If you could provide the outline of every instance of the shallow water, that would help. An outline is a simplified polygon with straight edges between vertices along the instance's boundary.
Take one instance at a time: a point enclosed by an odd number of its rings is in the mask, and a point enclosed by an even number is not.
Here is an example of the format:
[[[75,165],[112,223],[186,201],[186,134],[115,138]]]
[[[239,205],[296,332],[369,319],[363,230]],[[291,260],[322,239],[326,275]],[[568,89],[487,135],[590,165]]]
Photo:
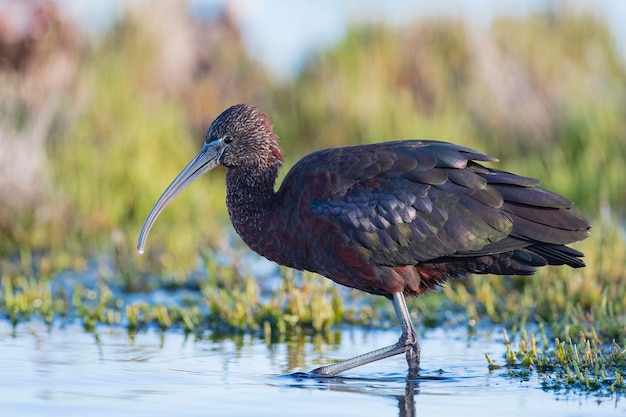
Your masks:
[[[397,330],[368,330],[347,327],[332,344],[312,341],[267,344],[263,340],[250,337],[213,341],[208,339],[196,340],[175,332],[159,333],[150,331],[131,338],[123,331],[109,328],[99,329],[96,335],[87,333],[77,326],[49,330],[40,323],[21,324],[15,332],[7,322],[0,322],[0,409],[3,416],[87,415],[178,416],[377,416],[449,415],[476,416],[549,416],[624,415],[626,404],[621,400],[543,391],[536,375],[523,382],[509,377],[505,369],[492,371],[488,369],[484,354],[502,364],[505,349],[499,335],[480,332],[469,338],[465,329],[427,331],[422,338],[422,370],[419,378],[407,382],[406,364],[400,356],[352,370],[334,378],[296,378],[289,373],[310,370],[327,360],[344,359],[366,351],[394,343],[399,335]]]

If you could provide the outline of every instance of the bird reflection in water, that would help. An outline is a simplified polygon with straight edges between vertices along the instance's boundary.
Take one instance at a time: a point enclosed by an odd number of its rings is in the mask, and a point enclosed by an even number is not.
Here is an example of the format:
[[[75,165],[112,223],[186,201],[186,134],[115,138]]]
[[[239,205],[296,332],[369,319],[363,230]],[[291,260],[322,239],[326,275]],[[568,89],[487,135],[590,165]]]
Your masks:
[[[345,377],[333,377],[314,375],[310,373],[300,373],[285,376],[295,381],[285,384],[292,388],[330,390],[331,391],[370,395],[393,398],[397,401],[398,413],[399,417],[412,417],[416,416],[416,401],[415,396],[420,394],[420,379],[425,377],[413,376],[402,377],[378,375],[371,378]],[[432,378],[426,377],[429,379],[439,379],[437,378]]]

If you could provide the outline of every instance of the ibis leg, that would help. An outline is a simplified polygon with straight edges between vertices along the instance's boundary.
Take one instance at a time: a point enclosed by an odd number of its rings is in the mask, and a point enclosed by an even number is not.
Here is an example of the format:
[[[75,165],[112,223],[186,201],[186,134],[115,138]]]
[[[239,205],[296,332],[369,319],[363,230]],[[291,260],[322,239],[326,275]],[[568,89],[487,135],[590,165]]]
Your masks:
[[[393,293],[393,301],[394,308],[402,329],[402,334],[397,342],[393,345],[389,346],[366,353],[347,360],[336,363],[323,366],[310,372],[313,374],[333,376],[344,371],[366,364],[403,353],[406,353],[406,357],[409,368],[410,375],[415,375],[419,369],[420,351],[416,333],[413,326],[405,300],[403,292]]]

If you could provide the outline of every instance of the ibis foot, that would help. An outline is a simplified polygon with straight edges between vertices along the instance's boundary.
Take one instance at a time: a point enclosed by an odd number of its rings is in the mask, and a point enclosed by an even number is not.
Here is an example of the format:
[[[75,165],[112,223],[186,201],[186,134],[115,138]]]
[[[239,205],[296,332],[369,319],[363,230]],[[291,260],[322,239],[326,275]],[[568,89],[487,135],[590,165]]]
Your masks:
[[[314,369],[310,373],[316,375],[333,376],[350,369],[403,353],[406,353],[406,358],[409,369],[409,375],[412,377],[417,375],[419,370],[420,356],[420,350],[417,335],[412,324],[411,320],[403,293],[399,292],[393,294],[393,303],[396,314],[400,322],[402,330],[402,334],[397,342],[393,345],[382,348],[336,363],[327,365]]]

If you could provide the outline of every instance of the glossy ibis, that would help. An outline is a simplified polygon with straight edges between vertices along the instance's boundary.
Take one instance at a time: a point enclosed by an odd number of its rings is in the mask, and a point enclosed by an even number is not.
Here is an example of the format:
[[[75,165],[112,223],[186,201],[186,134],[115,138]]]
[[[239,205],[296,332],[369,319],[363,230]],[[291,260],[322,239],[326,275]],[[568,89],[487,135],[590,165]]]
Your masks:
[[[402,328],[402,335],[396,344],[340,362],[314,369],[312,374],[331,375],[404,352],[411,372],[418,370],[420,352],[416,334],[404,298],[422,294],[443,284],[450,279],[470,274],[531,275],[537,266],[564,265],[583,268],[582,253],[564,245],[587,238],[590,228],[588,221],[571,210],[572,201],[539,186],[539,181],[484,166],[480,162],[491,162],[497,159],[473,149],[440,141],[410,140],[323,149],[304,157],[289,171],[277,192],[275,182],[284,157],[268,116],[255,107],[241,104],[229,108],[216,118],[208,129],[202,149],[165,190],[147,217],[139,236],[138,249],[142,253],[147,236],[158,215],[173,198],[197,178],[218,165],[226,166],[227,206],[233,226],[245,243],[259,254],[281,265],[318,273],[340,284],[391,299]]]

